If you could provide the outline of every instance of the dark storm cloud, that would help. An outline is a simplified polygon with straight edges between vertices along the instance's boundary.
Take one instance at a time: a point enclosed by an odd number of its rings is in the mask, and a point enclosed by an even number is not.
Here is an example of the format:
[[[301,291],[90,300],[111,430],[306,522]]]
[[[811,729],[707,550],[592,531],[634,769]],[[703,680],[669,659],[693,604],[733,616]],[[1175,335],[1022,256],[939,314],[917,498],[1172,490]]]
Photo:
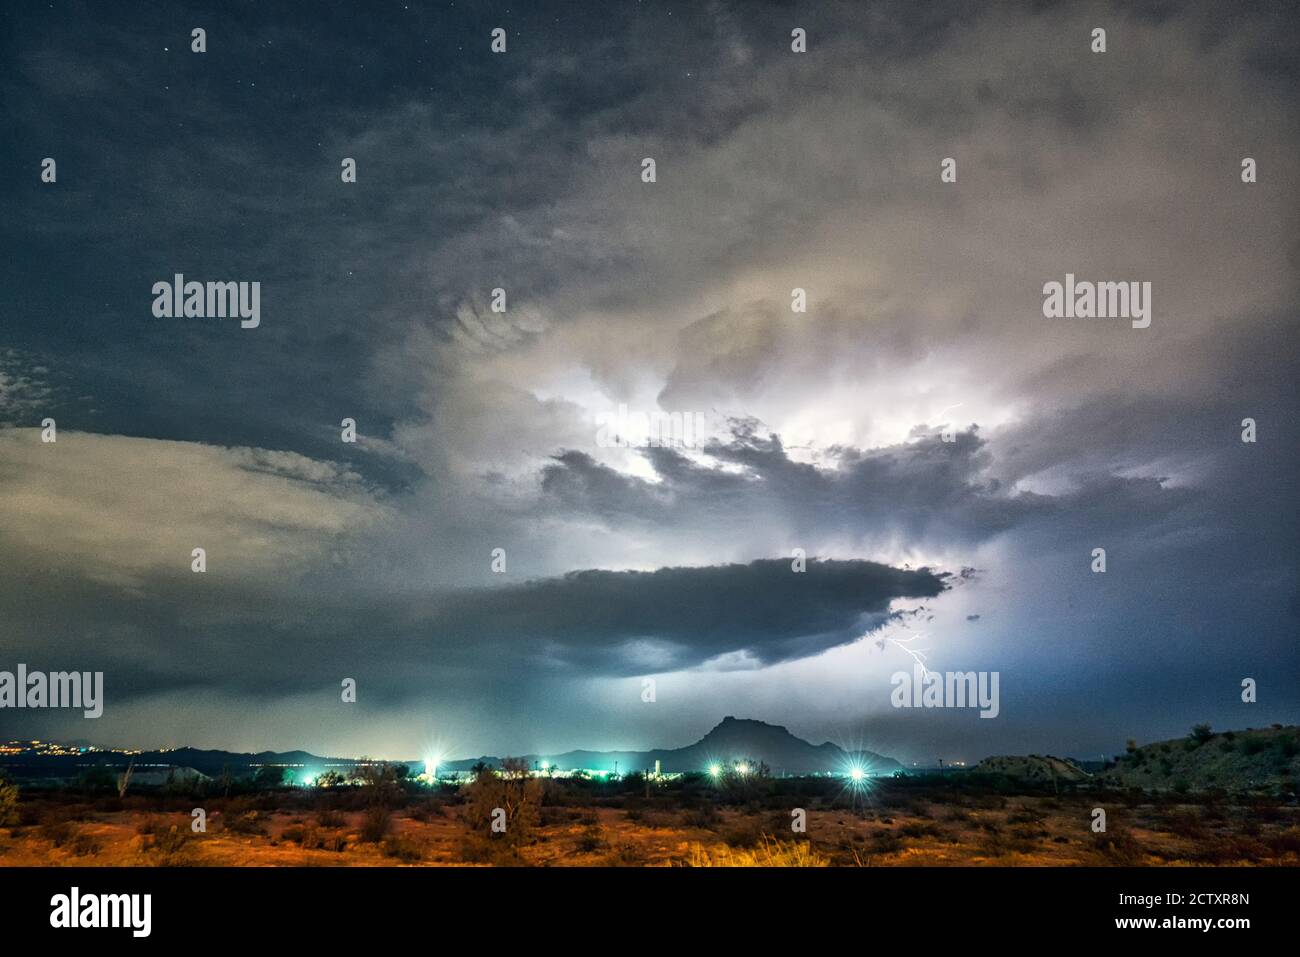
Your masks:
[[[150,577],[133,609],[113,600],[111,586],[59,576],[8,576],[4,604],[10,611],[43,609],[38,626],[23,625],[11,638],[16,646],[40,644],[49,661],[64,662],[75,656],[79,668],[105,671],[118,700],[176,688],[218,688],[226,692],[277,693],[326,692],[343,675],[364,674],[367,691],[394,702],[438,686],[451,671],[461,687],[512,686],[549,671],[588,677],[634,675],[694,667],[722,655],[742,656],[749,667],[807,656],[861,637],[894,617],[894,600],[935,598],[947,588],[948,574],[927,569],[907,570],[867,561],[808,561],[804,571],[795,572],[789,559],[723,566],[663,568],[651,572],[587,570],[495,588],[459,590],[438,595],[339,600],[324,590],[272,588],[252,581],[197,588],[185,576]]]
[[[1073,515],[1096,513],[1111,527],[1137,521],[1153,523],[1196,496],[1190,490],[1166,488],[1159,477],[1122,477],[1097,470],[1079,477],[1078,486],[1055,496],[1016,490],[989,474],[995,459],[975,429],[954,433],[952,442],[923,427],[913,442],[873,449],[842,446],[831,450],[825,461],[817,464],[792,460],[777,434],[766,433],[752,421],[733,422],[730,442],[710,442],[701,449],[701,462],[667,446],[641,450],[659,480],[651,481],[617,471],[576,450],[563,451],[542,472],[541,489],[556,506],[612,522],[633,521],[650,526],[672,520],[696,527],[724,527],[754,513],[815,539],[838,530],[873,540],[899,534],[911,543],[978,543],[1015,528]],[[1046,434],[1078,435],[1077,422],[1040,422]]]
[[[385,346],[400,347],[411,323],[426,324],[440,340],[453,334],[459,302],[503,282],[541,296],[577,270],[599,270],[619,282],[627,262],[597,237],[552,242],[553,223],[536,235],[529,216],[550,210],[575,180],[610,161],[590,154],[595,143],[621,140],[631,155],[640,139],[715,140],[767,105],[764,99],[690,81],[701,35],[714,44],[762,30],[759,22],[679,12],[676,18],[598,3],[443,10],[410,3],[375,16],[338,4],[311,10],[284,2],[219,9],[178,5],[121,16],[91,4],[72,4],[66,12],[10,6],[1,12],[7,69],[0,79],[12,163],[0,186],[8,216],[0,274],[8,288],[22,282],[25,316],[7,329],[6,344],[34,353],[57,341],[60,372],[77,374],[87,401],[68,401],[58,409],[105,432],[348,455],[354,464],[398,485],[373,459],[330,444],[333,423],[350,413],[378,436],[412,410],[417,382],[371,379],[370,363]],[[250,278],[263,282],[265,315],[257,346],[203,324],[154,321],[148,311],[150,284],[177,271],[202,279]],[[46,154],[59,161],[59,188],[44,190],[25,170]],[[510,56],[487,55],[488,31],[501,22],[510,28]],[[352,189],[339,189],[339,162],[356,156],[361,172]],[[208,53],[191,54],[189,31],[200,23],[208,30]],[[237,369],[240,403],[212,402]]]
[[[467,638],[511,636],[524,649],[542,641],[547,656],[588,671],[629,674],[691,667],[724,653],[742,653],[760,665],[808,655],[858,637],[884,622],[894,598],[932,598],[944,591],[946,575],[928,570],[903,570],[868,561],[808,561],[805,571],[795,572],[789,559],[700,568],[662,568],[652,572],[585,570],[545,580],[453,598],[435,626],[436,631],[455,629]]]

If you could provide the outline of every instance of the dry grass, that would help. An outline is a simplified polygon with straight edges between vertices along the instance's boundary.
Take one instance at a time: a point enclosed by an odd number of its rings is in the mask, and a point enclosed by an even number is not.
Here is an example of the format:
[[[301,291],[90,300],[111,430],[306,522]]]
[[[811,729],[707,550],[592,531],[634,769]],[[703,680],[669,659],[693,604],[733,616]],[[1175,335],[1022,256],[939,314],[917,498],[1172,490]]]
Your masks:
[[[210,809],[208,831],[192,833],[189,811],[146,800],[92,807],[49,799],[23,803],[21,825],[0,828],[0,865],[109,866],[466,866],[684,866],[1215,865],[1248,864],[1300,866],[1300,809],[1284,803],[1205,801],[1123,794],[1021,795],[894,795],[882,790],[867,807],[846,808],[813,798],[797,798],[807,812],[807,834],[791,834],[789,809],[774,802],[738,805],[696,803],[680,808],[666,801],[630,808],[598,802],[575,806],[548,804],[527,841],[502,841],[476,827],[463,805],[418,803],[389,813],[237,803]],[[1091,832],[1091,808],[1107,808],[1108,832]]]
[[[831,865],[830,859],[812,848],[807,842],[796,841],[782,842],[764,834],[759,844],[751,849],[738,849],[723,845],[705,846],[697,843],[692,845],[688,859],[681,862],[684,866],[697,867],[823,867]]]

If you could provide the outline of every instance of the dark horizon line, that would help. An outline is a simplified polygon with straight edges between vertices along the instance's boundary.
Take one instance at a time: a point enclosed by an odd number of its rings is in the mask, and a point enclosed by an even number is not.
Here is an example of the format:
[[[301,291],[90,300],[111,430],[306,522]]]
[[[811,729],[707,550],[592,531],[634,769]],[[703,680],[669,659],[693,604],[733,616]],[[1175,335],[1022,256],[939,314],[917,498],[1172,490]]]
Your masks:
[[[144,747],[103,746],[88,742],[83,745],[69,741],[53,739],[11,738],[1,743],[11,745],[47,744],[70,748],[94,748],[101,752],[134,753],[163,753],[180,751],[219,752],[234,755],[258,756],[263,755],[282,755],[297,752],[321,759],[357,762],[368,761],[401,764],[421,764],[426,758],[385,758],[366,755],[351,756],[318,754],[303,748],[269,749],[254,751],[196,747],[192,745]],[[501,761],[507,758],[542,758],[582,751],[594,754],[625,753],[682,750],[700,742],[706,734],[692,743],[678,747],[570,748],[560,751],[540,751],[515,754],[481,754],[476,756],[456,757],[440,756],[439,764],[455,764],[486,759]],[[1300,728],[1300,724],[1287,724],[1283,722],[1266,722],[1261,726],[1227,728],[1214,734],[1235,733],[1290,727]],[[774,725],[760,719],[735,719],[757,722],[771,728],[779,728],[801,741],[813,747],[821,746],[795,735],[782,725]],[[835,745],[848,754],[872,750],[867,748],[847,748]],[[1179,738],[1164,738],[1138,743],[1139,747]],[[986,754],[978,760],[1006,755],[1006,752]],[[1083,761],[1096,761],[1090,757],[1079,757]],[[905,762],[891,757],[903,766],[910,766]],[[722,721],[710,728],[710,732],[720,726]],[[938,766],[934,765],[918,765],[912,761],[911,766]],[[1044,756],[1054,756],[1043,751]],[[822,744],[835,744],[828,741]]]

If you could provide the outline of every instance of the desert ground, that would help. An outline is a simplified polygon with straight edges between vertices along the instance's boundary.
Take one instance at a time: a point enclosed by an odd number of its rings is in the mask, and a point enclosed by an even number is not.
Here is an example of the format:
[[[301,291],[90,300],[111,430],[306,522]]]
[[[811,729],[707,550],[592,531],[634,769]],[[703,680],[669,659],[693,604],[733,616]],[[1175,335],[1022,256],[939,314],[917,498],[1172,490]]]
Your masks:
[[[24,793],[15,825],[0,829],[0,865],[237,866],[609,866],[1300,865],[1300,807],[1283,799],[1118,791],[997,788],[964,781],[880,779],[854,787],[829,779],[786,779],[763,782],[749,793],[721,793],[687,784],[623,791],[617,786],[531,780],[515,805],[505,792],[475,795],[473,785],[384,793],[365,788],[340,788],[331,793],[292,789],[227,797],[155,794],[83,796],[65,792]],[[492,833],[487,802],[513,808],[505,833]],[[1096,807],[1106,811],[1106,832],[1092,830]],[[205,830],[193,829],[195,807],[203,807]],[[805,813],[806,831],[793,830],[800,808]]]

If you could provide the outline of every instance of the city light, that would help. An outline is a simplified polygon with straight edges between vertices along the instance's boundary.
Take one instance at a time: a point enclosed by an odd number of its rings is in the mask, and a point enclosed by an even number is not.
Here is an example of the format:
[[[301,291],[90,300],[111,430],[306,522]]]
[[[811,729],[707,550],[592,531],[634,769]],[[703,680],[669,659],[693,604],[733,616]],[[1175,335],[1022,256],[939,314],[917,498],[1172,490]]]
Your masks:
[[[841,772],[844,777],[849,779],[845,789],[850,789],[855,792],[866,792],[870,787],[870,775],[867,767],[855,761],[847,765]]]
[[[715,763],[710,765],[708,768],[708,774],[713,778],[718,778],[721,773],[721,769],[719,765]]]

